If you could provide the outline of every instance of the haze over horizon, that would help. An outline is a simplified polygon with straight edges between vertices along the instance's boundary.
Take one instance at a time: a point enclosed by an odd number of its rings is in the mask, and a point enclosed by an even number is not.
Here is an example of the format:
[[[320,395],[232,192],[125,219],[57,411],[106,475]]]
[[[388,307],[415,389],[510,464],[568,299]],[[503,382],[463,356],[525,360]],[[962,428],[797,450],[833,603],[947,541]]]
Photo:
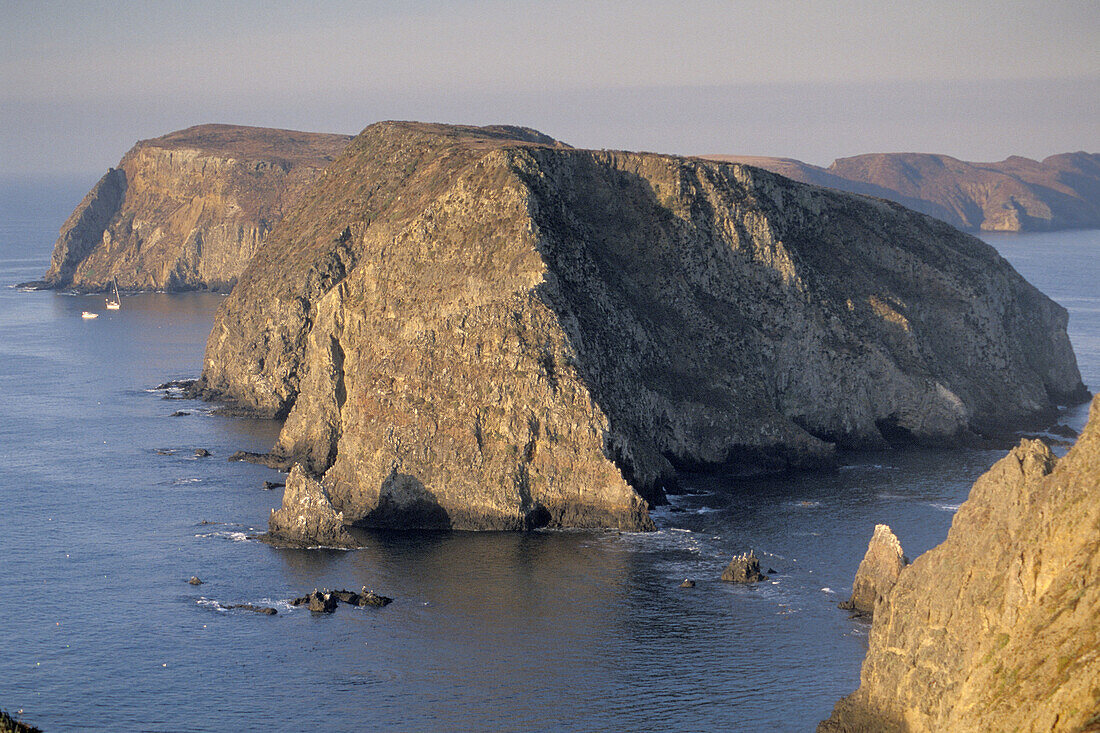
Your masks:
[[[1100,6],[1093,2],[1027,3],[1006,13],[1003,4],[983,0],[960,7],[946,0],[901,7],[860,2],[684,3],[517,3],[423,0],[401,4],[336,2],[317,9],[252,0],[227,7],[204,1],[177,7],[132,2],[58,3],[6,2],[0,10],[0,174],[95,176],[139,140],[208,121],[351,134],[383,118],[530,126],[576,146],[680,153],[784,156],[825,166],[835,158],[867,152],[938,152],[973,161],[994,161],[1014,154],[1037,158],[1073,150],[1097,151],[1100,98]]]

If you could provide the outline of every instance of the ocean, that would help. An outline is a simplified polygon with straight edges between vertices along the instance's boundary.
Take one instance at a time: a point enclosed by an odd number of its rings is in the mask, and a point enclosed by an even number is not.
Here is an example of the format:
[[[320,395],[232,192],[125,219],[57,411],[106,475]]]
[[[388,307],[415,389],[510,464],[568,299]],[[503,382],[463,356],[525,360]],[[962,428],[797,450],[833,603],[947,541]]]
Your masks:
[[[1003,451],[917,449],[848,455],[840,471],[748,479],[716,474],[687,476],[686,492],[655,512],[658,532],[373,533],[366,548],[353,552],[277,549],[253,540],[282,495],[261,487],[283,475],[259,466],[225,460],[235,450],[266,451],[278,433],[277,422],[218,416],[212,404],[165,398],[157,383],[199,375],[205,340],[222,295],[149,293],[124,297],[121,311],[104,311],[103,297],[20,291],[10,285],[42,277],[59,227],[89,187],[86,182],[6,181],[0,187],[0,707],[46,730],[190,731],[323,728],[330,730],[562,730],[809,731],[857,686],[869,625],[839,609],[876,523],[890,524],[911,559],[942,541],[971,484]],[[1022,274],[1071,312],[1070,333],[1086,385],[1100,387],[1100,230],[986,237]],[[315,588],[365,587],[396,599],[387,608],[340,607],[333,615],[314,615],[288,601]],[[753,548],[773,575],[753,588],[722,583],[717,578],[732,555]],[[275,606],[275,617],[218,607],[238,603]],[[1068,411],[1063,422],[1080,430],[1087,414],[1085,405]],[[81,320],[83,309],[101,313],[96,320]],[[677,587],[687,577],[698,583],[692,590]]]

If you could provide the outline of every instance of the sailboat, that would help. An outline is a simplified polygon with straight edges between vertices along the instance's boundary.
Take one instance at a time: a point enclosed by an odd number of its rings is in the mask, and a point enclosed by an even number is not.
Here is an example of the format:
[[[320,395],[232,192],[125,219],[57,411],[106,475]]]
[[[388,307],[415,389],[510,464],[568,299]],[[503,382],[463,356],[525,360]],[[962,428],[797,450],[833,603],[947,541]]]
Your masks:
[[[113,292],[114,296],[113,301],[111,298],[106,299],[106,308],[109,310],[120,310],[120,299],[117,287],[117,279],[113,279]]]

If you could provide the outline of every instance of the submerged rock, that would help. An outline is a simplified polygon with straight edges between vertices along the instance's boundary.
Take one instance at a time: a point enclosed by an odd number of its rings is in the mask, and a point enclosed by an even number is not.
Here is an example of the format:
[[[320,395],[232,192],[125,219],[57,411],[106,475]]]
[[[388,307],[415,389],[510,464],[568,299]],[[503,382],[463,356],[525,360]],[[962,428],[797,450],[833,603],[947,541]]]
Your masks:
[[[204,582],[196,576],[191,576],[188,583],[192,585],[200,585]]]
[[[835,447],[880,447],[892,442],[954,442],[978,433],[1052,417],[1057,402],[1079,398],[1084,390],[1066,334],[1066,312],[1022,279],[991,247],[940,222],[885,202],[799,184],[756,168],[659,155],[571,149],[531,130],[392,123],[369,126],[267,239],[218,313],[204,356],[203,394],[258,413],[287,417],[272,459],[299,464],[302,478],[324,486],[324,527],[336,512],[349,526],[409,528],[522,529],[542,526],[650,529],[647,504],[658,502],[676,467],[727,466],[748,471],[831,465]]]
[[[966,502],[957,511],[946,541],[921,556],[900,575],[895,586],[876,607],[858,690],[838,703],[820,731],[1074,731],[1095,730],[1100,724],[1100,551],[1100,398],[1093,401],[1088,424],[1070,451],[1060,460],[1042,442],[1025,440],[976,481]]]
[[[678,586],[681,588],[693,588],[697,585],[694,580],[686,579]]]
[[[268,491],[273,490],[276,488],[281,488],[285,486],[285,483],[267,481],[265,480],[262,485],[261,488]]]
[[[207,449],[203,448],[198,448],[193,451],[194,457],[208,457],[213,454]]]
[[[228,457],[227,461],[232,462],[242,461],[264,466],[281,471],[289,471],[293,463],[285,458],[269,453],[258,453],[247,451],[237,451]]]
[[[883,601],[888,593],[892,590],[907,562],[902,550],[901,544],[888,525],[877,524],[865,555],[858,568],[853,584],[852,594],[849,600],[839,604],[840,608],[868,615],[872,615],[877,604]]]
[[[232,610],[236,609],[249,611],[266,615],[277,615],[277,609],[272,607],[260,606],[249,604],[235,604],[233,605],[224,605],[221,607],[228,610]]]
[[[721,581],[740,583],[754,583],[767,579],[761,571],[759,559],[755,555],[754,551],[750,551],[740,555],[734,556],[721,575]]]

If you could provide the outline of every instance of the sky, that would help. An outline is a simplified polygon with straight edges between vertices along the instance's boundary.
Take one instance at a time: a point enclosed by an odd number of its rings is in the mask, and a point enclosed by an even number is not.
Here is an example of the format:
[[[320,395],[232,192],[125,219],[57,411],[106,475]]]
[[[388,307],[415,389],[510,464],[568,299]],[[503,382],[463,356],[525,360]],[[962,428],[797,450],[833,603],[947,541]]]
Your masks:
[[[662,2],[407,0],[403,2],[127,2],[65,2],[0,0],[0,176],[98,176],[137,141],[196,124],[215,122],[349,133],[385,119],[530,126],[578,147],[644,150],[683,154],[719,153],[787,156],[825,165],[835,158],[869,152],[939,152],[970,160],[999,160],[1014,154],[1037,158],[1070,150],[1100,151],[1100,1],[939,0],[892,2],[789,0]]]

